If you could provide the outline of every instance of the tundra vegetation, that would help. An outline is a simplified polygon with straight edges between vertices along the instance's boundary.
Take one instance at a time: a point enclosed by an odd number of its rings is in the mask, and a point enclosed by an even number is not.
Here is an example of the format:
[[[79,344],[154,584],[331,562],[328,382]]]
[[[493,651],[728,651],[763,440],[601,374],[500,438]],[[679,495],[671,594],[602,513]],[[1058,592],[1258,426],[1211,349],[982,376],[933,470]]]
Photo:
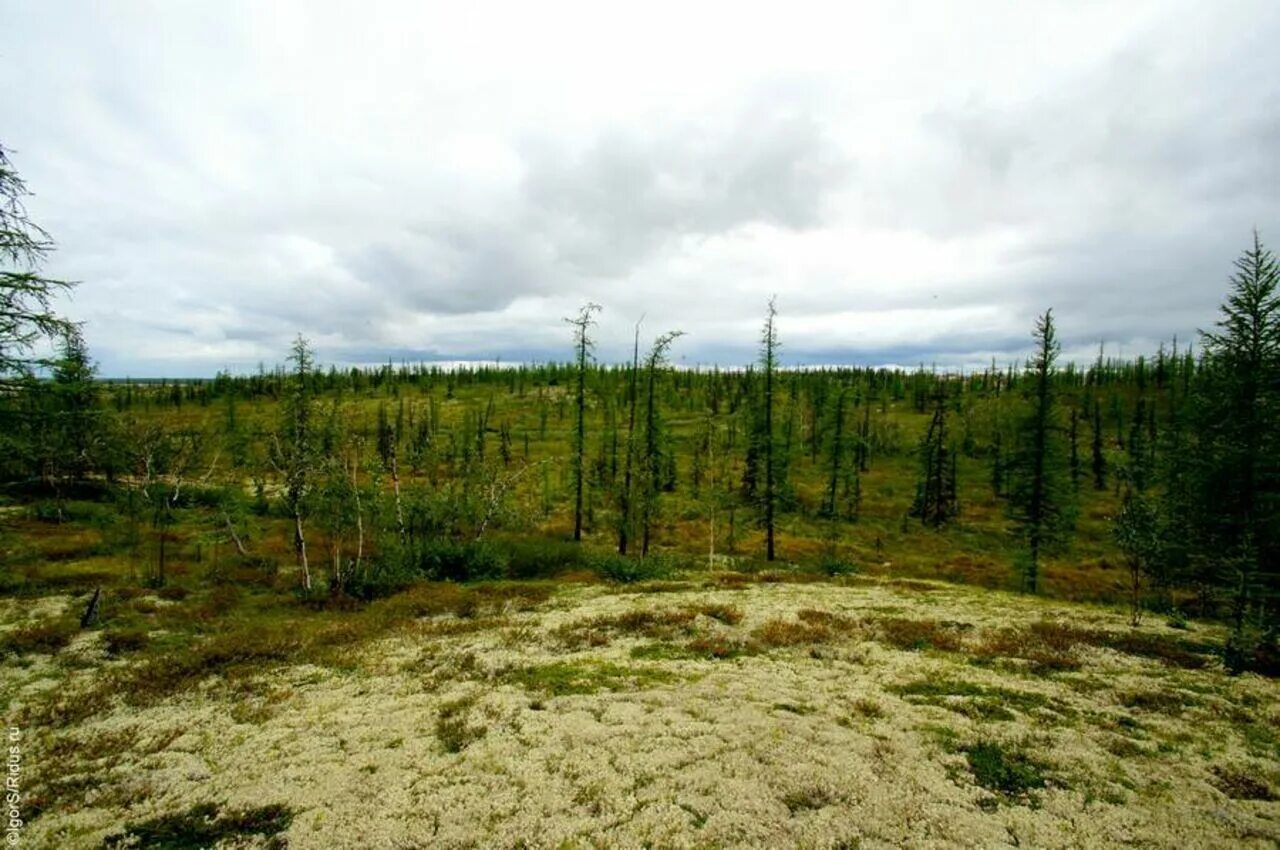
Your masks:
[[[1174,340],[1148,357],[1062,363],[1052,310],[1035,320],[1031,361],[967,372],[855,367],[788,368],[774,301],[764,306],[759,362],[745,369],[674,369],[667,360],[682,335],[666,330],[644,354],[637,324],[631,363],[595,363],[594,303],[570,320],[565,363],[456,368],[392,363],[370,368],[322,367],[304,334],[276,369],[184,381],[99,380],[81,331],[52,310],[63,283],[40,274],[51,241],[24,215],[24,184],[0,149],[0,694],[9,723],[23,729],[23,837],[36,847],[221,846],[895,846],[913,841],[972,846],[1273,846],[1280,838],[1280,659],[1280,268],[1257,236],[1237,261],[1218,320],[1192,345]]]

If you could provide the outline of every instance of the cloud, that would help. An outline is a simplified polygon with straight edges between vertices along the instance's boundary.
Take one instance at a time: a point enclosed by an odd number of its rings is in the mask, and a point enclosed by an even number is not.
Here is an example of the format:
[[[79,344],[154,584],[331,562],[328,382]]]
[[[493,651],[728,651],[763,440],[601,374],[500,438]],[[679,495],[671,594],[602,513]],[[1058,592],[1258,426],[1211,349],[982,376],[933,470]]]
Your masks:
[[[752,359],[764,302],[776,292],[789,362],[978,363],[1022,358],[1034,315],[1053,305],[1069,352],[1092,352],[1099,340],[1133,353],[1212,324],[1231,263],[1255,225],[1280,240],[1280,82],[1271,69],[1280,8],[1268,3],[1106,3],[868,5],[842,10],[802,3],[766,14],[738,5],[656,5],[622,11],[587,5],[440,7],[385,3],[367,11],[307,2],[196,7],[143,3],[105,8],[85,2],[14,7],[0,38],[6,146],[37,195],[30,210],[60,243],[48,272],[84,282],[69,305],[108,374],[204,374],[280,361],[294,333],[313,336],[324,360],[345,363],[412,357],[504,360],[566,356],[570,339],[560,319],[588,299],[602,303],[599,356],[626,358],[633,323],[644,314],[646,334],[681,327],[677,360],[734,363]]]

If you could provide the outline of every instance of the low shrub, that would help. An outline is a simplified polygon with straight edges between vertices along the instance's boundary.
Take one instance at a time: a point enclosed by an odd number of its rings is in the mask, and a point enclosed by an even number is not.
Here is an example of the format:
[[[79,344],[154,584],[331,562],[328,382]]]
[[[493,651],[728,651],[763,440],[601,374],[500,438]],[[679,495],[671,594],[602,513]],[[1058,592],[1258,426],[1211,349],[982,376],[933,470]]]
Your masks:
[[[613,553],[595,555],[589,560],[589,565],[598,575],[607,580],[624,584],[667,578],[677,572],[675,560],[667,556],[653,555],[642,558],[634,558]]]
[[[753,637],[763,645],[771,647],[784,647],[808,644],[817,644],[829,642],[834,635],[824,626],[778,619],[771,619],[753,631]]]
[[[60,618],[24,625],[0,635],[0,656],[34,653],[53,654],[68,645],[79,629],[78,622],[70,618]]]
[[[111,834],[104,839],[103,847],[108,849],[130,847],[162,847],[168,850],[196,850],[238,840],[242,841],[254,836],[268,840],[267,847],[280,847],[285,846],[274,839],[281,833],[287,830],[294,814],[284,806],[273,805],[222,812],[217,804],[201,802],[184,812],[164,815],[145,821],[126,825],[123,831]]]
[[[874,624],[879,638],[889,645],[898,649],[914,651],[925,649],[934,649],[948,651],[959,651],[962,647],[961,634],[962,628],[959,624],[943,623],[933,620],[921,620],[889,617],[876,620]]]

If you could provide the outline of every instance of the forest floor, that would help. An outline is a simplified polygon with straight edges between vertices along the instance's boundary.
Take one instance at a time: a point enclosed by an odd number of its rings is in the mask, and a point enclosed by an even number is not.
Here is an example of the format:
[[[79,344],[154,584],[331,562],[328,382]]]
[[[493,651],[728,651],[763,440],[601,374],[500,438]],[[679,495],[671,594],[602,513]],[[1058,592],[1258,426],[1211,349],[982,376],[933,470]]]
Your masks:
[[[9,715],[20,724],[26,847],[190,846],[322,848],[605,847],[1275,847],[1280,836],[1280,685],[1254,675],[1227,676],[1212,653],[1220,629],[1197,621],[1184,631],[1151,616],[1135,629],[1121,610],[918,580],[862,577],[802,582],[725,572],[631,586],[561,581],[472,586],[423,584],[358,614],[321,615],[315,628],[227,620],[191,645],[166,645],[166,634],[217,605],[141,592],[117,604],[149,613],[144,637],[91,629],[41,649],[41,624],[79,615],[85,600],[67,595],[0,599],[0,633],[13,648],[0,676]]]

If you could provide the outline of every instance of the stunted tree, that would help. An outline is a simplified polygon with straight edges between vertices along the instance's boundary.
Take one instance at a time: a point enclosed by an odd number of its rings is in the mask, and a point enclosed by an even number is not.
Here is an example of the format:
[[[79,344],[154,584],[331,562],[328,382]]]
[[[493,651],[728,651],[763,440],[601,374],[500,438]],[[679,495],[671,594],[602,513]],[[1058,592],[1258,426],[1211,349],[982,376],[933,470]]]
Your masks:
[[[633,358],[628,379],[628,427],[625,448],[624,471],[623,479],[619,492],[618,539],[618,554],[627,555],[632,518],[633,476],[636,447],[635,442],[636,421],[638,402],[639,348],[639,336],[642,319],[636,323],[633,345]]]
[[[761,396],[750,448],[756,457],[763,486],[756,486],[766,544],[766,561],[774,561],[776,553],[776,518],[779,502],[779,454],[774,427],[779,343],[776,326],[776,298],[771,298],[768,303],[766,318],[761,334],[760,352],[761,382]]]
[[[1112,531],[1115,541],[1125,555],[1130,576],[1130,599],[1131,625],[1135,627],[1140,623],[1144,582],[1153,571],[1161,555],[1160,532],[1160,519],[1153,503],[1139,490],[1130,489],[1126,491],[1121,511],[1113,522]]]
[[[573,470],[575,499],[573,540],[577,542],[581,540],[584,497],[586,436],[585,432],[586,410],[586,378],[594,343],[589,334],[591,328],[595,323],[594,314],[602,309],[599,304],[589,303],[581,308],[577,316],[564,319],[574,327],[575,363],[575,410],[576,414],[573,447]]]
[[[653,520],[657,510],[659,496],[663,489],[665,478],[663,450],[664,436],[656,389],[659,378],[666,365],[666,354],[671,345],[684,332],[672,331],[658,337],[644,361],[646,388],[644,442],[640,460],[641,478],[641,502],[642,556],[647,555],[650,545]]]
[[[294,524],[293,546],[297,565],[301,572],[303,590],[309,594],[312,589],[312,578],[307,555],[305,528],[307,505],[319,449],[314,422],[313,388],[314,356],[307,340],[300,334],[294,341],[289,358],[291,368],[280,410],[280,418],[273,444],[273,460],[284,481],[284,502]]]
[[[922,524],[940,528],[959,512],[956,491],[956,459],[947,434],[947,409],[944,385],[939,383],[934,394],[934,408],[929,427],[921,440],[919,448],[920,474],[916,496],[910,512],[911,516],[919,518]]]
[[[1070,483],[1068,452],[1059,413],[1054,382],[1056,360],[1060,350],[1050,309],[1035,320],[1036,351],[1027,365],[1026,389],[1027,407],[1017,426],[1018,445],[1009,463],[1009,511],[1028,547],[1021,569],[1024,590],[1033,593],[1038,591],[1040,566],[1042,555],[1065,542],[1074,526],[1073,492]]]
[[[83,481],[102,458],[105,439],[105,429],[94,378],[96,370],[78,327],[72,326],[66,330],[58,356],[52,365],[51,380],[37,384],[28,390],[39,412],[35,418],[32,442],[35,446],[40,478],[55,492],[60,517],[67,485]]]

